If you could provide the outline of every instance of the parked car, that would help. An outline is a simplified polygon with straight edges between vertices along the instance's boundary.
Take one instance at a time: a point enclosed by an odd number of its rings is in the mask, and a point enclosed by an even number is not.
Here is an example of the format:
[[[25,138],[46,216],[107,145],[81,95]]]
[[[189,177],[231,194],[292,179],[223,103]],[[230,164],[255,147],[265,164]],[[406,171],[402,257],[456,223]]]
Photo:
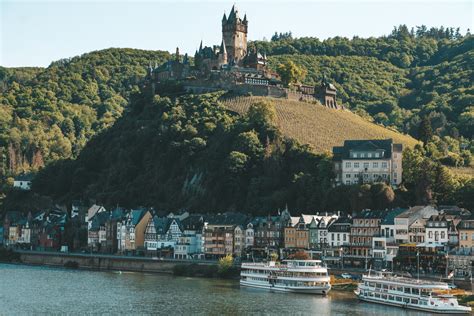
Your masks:
[[[344,279],[351,279],[352,277],[352,275],[347,273],[343,273],[342,275],[341,273],[341,277]]]

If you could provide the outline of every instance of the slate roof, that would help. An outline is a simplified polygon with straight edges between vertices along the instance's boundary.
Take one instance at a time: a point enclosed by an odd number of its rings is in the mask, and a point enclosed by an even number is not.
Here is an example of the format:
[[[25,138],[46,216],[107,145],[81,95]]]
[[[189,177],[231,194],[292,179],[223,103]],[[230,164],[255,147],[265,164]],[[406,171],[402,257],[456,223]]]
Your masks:
[[[186,218],[181,222],[183,229],[188,230],[201,230],[204,224],[204,220],[205,220],[203,215],[196,214],[192,214]]]
[[[21,174],[17,176],[14,179],[14,181],[32,181],[33,179],[33,175],[31,174]]]
[[[384,218],[387,212],[388,211],[380,210],[363,210],[355,216],[354,215],[354,219],[371,219]]]
[[[103,226],[110,216],[110,213],[108,212],[102,212],[98,213],[93,217],[91,222],[91,226],[89,230],[93,231],[95,230],[99,230],[100,226]]]
[[[211,225],[245,225],[249,220],[249,219],[246,215],[239,213],[227,212],[229,213],[219,214],[212,216],[208,219],[208,224]]]
[[[352,224],[352,219],[349,217],[339,217],[338,219],[331,223],[331,224],[328,228],[328,232],[350,232],[350,231]]]
[[[408,209],[396,208],[389,211],[384,218],[381,223],[381,225],[394,225],[394,222],[395,218],[404,212]]]
[[[383,158],[390,158],[392,155],[392,151],[401,152],[402,150],[402,144],[394,144],[392,139],[377,140],[345,140],[343,146],[337,146],[333,147],[333,151],[334,159],[362,159],[366,160],[375,159],[379,159],[382,157],[372,157],[356,158],[350,157],[350,151],[371,151],[382,150],[386,151]]]
[[[140,221],[146,213],[147,210],[145,208],[141,208],[139,209],[133,209],[129,212],[131,212],[131,216],[132,222],[130,223],[134,226],[136,226]]]

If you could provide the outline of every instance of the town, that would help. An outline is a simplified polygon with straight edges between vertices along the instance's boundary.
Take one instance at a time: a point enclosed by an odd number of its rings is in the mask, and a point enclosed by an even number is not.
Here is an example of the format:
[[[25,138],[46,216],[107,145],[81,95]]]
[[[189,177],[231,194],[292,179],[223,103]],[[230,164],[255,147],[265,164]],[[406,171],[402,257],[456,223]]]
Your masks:
[[[252,216],[242,212],[231,212],[203,214],[186,210],[171,212],[145,207],[126,209],[118,206],[110,208],[95,204],[88,205],[80,201],[74,201],[69,208],[63,207],[37,212],[29,212],[27,216],[15,211],[7,212],[0,230],[0,245],[14,249],[112,254],[185,260],[216,260],[230,254],[239,261],[264,261],[275,255],[282,259],[304,254],[307,258],[322,259],[327,265],[343,269],[355,268],[364,269],[385,269],[414,273],[419,265],[422,274],[452,276],[463,278],[471,278],[471,263],[474,258],[474,222],[470,211],[451,205],[419,205],[406,208],[375,210],[365,210],[352,214],[317,212],[292,216],[298,210],[290,210],[286,207],[265,216]],[[343,147],[334,147],[334,169],[337,175],[336,185],[383,181],[395,187],[402,181],[401,144],[395,144],[389,140],[346,141]],[[29,190],[31,178],[18,177],[15,182],[17,190]]]

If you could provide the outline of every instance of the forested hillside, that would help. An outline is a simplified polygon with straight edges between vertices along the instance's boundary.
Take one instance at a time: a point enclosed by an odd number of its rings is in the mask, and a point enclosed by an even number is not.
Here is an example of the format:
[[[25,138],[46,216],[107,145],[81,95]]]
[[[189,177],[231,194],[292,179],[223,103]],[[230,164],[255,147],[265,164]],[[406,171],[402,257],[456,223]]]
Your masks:
[[[35,170],[52,161],[76,156],[92,136],[111,126],[127,106],[130,93],[137,91],[146,73],[145,67],[151,62],[161,62],[170,56],[167,52],[157,52],[128,49],[108,49],[54,62],[47,69],[35,68],[0,68],[0,139],[1,173],[2,177],[24,171]]]
[[[474,90],[473,83],[474,35],[463,35],[454,29],[418,27],[415,31],[400,25],[388,36],[366,39],[356,37],[352,39],[338,37],[321,41],[316,38],[292,38],[291,33],[277,34],[269,41],[258,41],[251,43],[269,56],[270,66],[276,69],[280,63],[290,60],[308,71],[302,82],[310,84],[318,83],[324,76],[337,86],[339,100],[351,111],[378,124],[400,132],[409,134],[425,143],[425,155],[437,162],[464,170],[471,170],[474,126]],[[158,64],[171,57],[168,52],[127,49],[106,49],[54,62],[47,68],[0,68],[0,179],[3,190],[11,184],[12,176],[22,172],[35,171],[52,162],[76,157],[94,136],[109,129],[127,110],[131,95],[138,91],[149,63]],[[302,143],[312,143],[301,138]],[[298,137],[289,132],[287,136]]]

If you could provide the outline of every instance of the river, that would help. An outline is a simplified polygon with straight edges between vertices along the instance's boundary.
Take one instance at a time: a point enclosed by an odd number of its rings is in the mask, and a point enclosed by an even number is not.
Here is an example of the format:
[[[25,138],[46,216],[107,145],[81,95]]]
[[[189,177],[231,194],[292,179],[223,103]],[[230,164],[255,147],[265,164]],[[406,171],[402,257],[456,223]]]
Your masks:
[[[401,309],[360,302],[356,300],[352,293],[332,291],[327,297],[311,295],[276,293],[239,287],[238,281],[197,278],[174,277],[169,275],[134,273],[102,272],[19,265],[0,264],[0,315],[60,314],[79,315],[117,314],[192,315],[305,315],[385,315],[428,315],[423,313],[412,312]]]

